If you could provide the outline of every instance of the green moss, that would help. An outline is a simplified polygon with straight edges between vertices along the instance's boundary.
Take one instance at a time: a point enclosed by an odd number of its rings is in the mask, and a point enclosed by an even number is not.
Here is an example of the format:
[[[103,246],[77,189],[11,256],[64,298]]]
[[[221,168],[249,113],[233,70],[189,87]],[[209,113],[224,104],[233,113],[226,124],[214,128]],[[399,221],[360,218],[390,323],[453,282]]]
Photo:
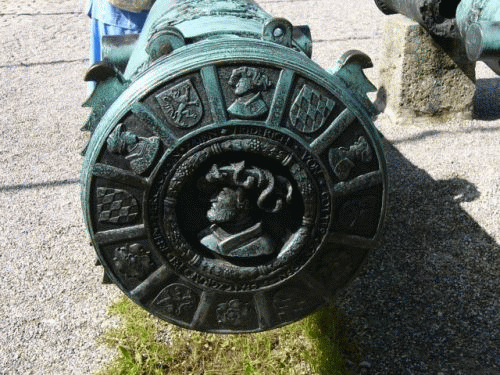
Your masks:
[[[112,305],[110,313],[121,317],[122,325],[105,333],[102,339],[105,343],[117,349],[118,355],[108,366],[99,372],[100,375],[117,374],[131,375],[138,374],[161,374],[248,375],[289,374],[328,375],[341,374],[344,363],[339,345],[344,345],[341,325],[337,325],[344,320],[339,312],[328,309],[322,310],[303,320],[285,327],[265,332],[252,334],[219,335],[191,331],[160,321],[126,298]]]

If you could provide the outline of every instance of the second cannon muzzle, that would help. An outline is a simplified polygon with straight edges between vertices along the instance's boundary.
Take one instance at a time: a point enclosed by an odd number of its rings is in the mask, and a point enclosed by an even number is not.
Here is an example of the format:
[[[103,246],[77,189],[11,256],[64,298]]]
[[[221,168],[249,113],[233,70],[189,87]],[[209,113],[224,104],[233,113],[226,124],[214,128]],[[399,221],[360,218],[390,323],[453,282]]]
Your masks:
[[[472,61],[484,61],[495,73],[500,74],[500,2],[495,0],[374,0],[378,7],[386,14],[398,13],[406,16],[421,24],[432,34],[438,37],[461,39],[468,58]],[[441,43],[446,43],[446,40],[441,40]]]

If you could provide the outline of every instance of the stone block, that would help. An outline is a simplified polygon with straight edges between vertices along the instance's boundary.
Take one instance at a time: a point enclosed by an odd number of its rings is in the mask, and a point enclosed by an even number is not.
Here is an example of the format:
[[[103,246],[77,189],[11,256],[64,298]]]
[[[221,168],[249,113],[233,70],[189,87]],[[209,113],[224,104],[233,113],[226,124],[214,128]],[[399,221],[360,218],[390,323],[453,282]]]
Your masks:
[[[449,120],[455,118],[471,118],[473,108],[473,98],[475,91],[475,63],[468,60],[465,54],[465,49],[459,40],[437,39],[429,34],[426,30],[417,23],[402,15],[387,16],[384,27],[383,44],[379,72],[379,87],[376,104],[379,109],[387,114],[395,124],[416,123],[425,123],[438,120]]]

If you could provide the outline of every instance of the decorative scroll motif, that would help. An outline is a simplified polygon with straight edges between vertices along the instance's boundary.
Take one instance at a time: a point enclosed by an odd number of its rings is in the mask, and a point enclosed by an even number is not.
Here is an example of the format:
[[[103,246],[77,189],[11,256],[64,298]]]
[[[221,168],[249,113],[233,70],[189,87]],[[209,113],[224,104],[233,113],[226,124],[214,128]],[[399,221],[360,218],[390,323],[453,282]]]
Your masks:
[[[198,124],[203,115],[203,107],[199,96],[195,88],[189,79],[188,79],[170,88],[155,96],[169,122],[177,127],[185,129],[190,128]]]
[[[116,269],[128,278],[135,278],[143,281],[152,272],[155,265],[152,261],[150,251],[144,249],[144,247],[137,243],[127,245],[115,249],[113,259]]]
[[[329,153],[329,162],[336,176],[342,181],[347,180],[351,171],[355,166],[355,162],[359,160],[360,161],[366,163],[370,162],[373,158],[373,152],[365,137],[360,136],[356,142],[348,149],[342,147],[331,149]]]
[[[273,301],[273,305],[281,321],[285,321],[289,320],[296,319],[297,316],[301,316],[309,310],[308,302],[306,298],[304,298],[304,291],[300,290],[297,288],[289,288],[280,291],[274,296]]]
[[[158,137],[151,137],[147,138],[143,137],[139,137],[130,131],[123,131],[122,124],[119,124],[108,137],[107,142],[107,150],[111,153],[119,155],[125,155],[125,159],[129,160],[132,170],[139,175],[145,172],[152,164],[158,152],[160,142]]]
[[[164,309],[165,312],[170,316],[181,317],[195,310],[197,305],[197,298],[195,293],[185,285],[175,283],[177,284],[172,284],[163,289],[158,295],[153,302],[153,304]]]
[[[251,310],[249,304],[243,302],[237,299],[235,299],[218,305],[216,311],[217,319],[218,323],[227,326],[233,326],[235,327],[243,325],[250,318]]]
[[[234,88],[234,94],[238,97],[228,109],[229,113],[239,118],[246,119],[251,119],[259,117],[267,113],[269,109],[268,108],[262,97],[262,92],[267,90],[273,86],[273,84],[266,74],[262,72],[258,69],[253,67],[242,67],[234,69],[228,82],[230,86]]]
[[[99,187],[97,190],[97,204],[98,222],[107,222],[115,224],[126,224],[134,222],[139,217],[139,207],[137,201],[131,194],[124,190]]]
[[[290,115],[291,122],[295,129],[303,133],[312,133],[321,128],[332,111],[335,105],[335,101],[318,92],[307,85],[304,85],[295,100],[291,108]]]
[[[220,167],[214,164],[209,172],[205,177],[205,181],[212,184],[222,184],[223,188],[219,192],[211,201],[212,205],[207,214],[207,218],[213,224],[200,233],[201,243],[211,250],[222,255],[238,257],[251,257],[272,254],[275,250],[275,245],[273,240],[263,229],[261,222],[256,222],[252,218],[257,216],[256,211],[262,210],[273,213],[280,211],[285,205],[291,202],[293,190],[290,181],[282,176],[275,176],[268,170],[256,167],[246,167],[244,160],[240,162]],[[250,194],[257,196],[256,202],[249,198]]]

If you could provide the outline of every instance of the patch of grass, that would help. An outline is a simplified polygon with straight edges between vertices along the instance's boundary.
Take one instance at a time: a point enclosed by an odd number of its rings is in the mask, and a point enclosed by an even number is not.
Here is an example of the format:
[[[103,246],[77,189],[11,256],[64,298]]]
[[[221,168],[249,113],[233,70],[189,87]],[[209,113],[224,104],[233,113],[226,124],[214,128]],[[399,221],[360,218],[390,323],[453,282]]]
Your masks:
[[[339,345],[343,345],[342,327],[335,323],[343,320],[340,313],[330,309],[324,309],[299,322],[274,330],[253,334],[218,335],[191,331],[164,322],[154,317],[128,299],[123,299],[111,306],[110,313],[121,317],[122,325],[105,333],[103,339],[105,343],[118,349],[118,356],[98,374],[103,375],[146,375],[167,374],[178,375],[182,374],[227,375],[294,375],[328,375],[343,374],[342,370],[344,363]]]
[[[347,327],[347,318],[338,310],[334,308],[325,308],[318,311],[305,319],[301,322],[304,327],[305,335],[312,343],[315,349],[314,355],[308,359],[317,374],[326,375],[326,374],[337,375],[348,374],[350,371],[345,370],[345,355],[358,362],[360,356],[359,349],[356,344],[348,340],[345,334]]]

